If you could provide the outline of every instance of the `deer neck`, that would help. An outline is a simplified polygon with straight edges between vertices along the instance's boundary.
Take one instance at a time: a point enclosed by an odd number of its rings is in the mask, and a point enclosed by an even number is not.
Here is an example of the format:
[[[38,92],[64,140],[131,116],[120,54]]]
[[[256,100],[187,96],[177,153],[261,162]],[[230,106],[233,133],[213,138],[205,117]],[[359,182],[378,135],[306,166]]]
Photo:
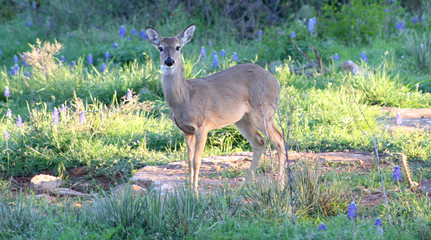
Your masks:
[[[183,71],[182,63],[177,66],[171,70],[164,69],[164,66],[162,66],[162,74],[163,90],[166,101],[170,107],[174,107],[180,105],[181,105],[189,100],[189,87],[188,82],[185,78]]]

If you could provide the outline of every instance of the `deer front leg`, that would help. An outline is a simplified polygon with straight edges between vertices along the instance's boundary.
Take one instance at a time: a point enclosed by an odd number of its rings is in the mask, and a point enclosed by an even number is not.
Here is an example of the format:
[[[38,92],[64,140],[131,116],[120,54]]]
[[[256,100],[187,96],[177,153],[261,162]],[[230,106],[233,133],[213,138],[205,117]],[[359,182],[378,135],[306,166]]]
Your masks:
[[[187,146],[187,160],[188,170],[190,174],[189,181],[190,186],[193,187],[193,183],[194,175],[195,172],[194,171],[192,162],[194,157],[195,149],[195,135],[191,134],[184,133],[185,138]]]
[[[195,133],[195,146],[193,160],[193,169],[194,173],[192,182],[193,186],[193,189],[196,195],[198,195],[198,179],[199,171],[201,163],[201,157],[205,147],[208,131],[204,128],[199,128]]]

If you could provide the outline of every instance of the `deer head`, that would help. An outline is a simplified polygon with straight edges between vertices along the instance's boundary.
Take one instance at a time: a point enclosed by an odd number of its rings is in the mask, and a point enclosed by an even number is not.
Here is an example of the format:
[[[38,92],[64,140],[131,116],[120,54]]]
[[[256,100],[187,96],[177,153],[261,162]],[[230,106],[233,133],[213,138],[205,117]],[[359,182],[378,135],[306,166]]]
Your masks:
[[[148,39],[151,44],[157,48],[160,53],[160,57],[162,73],[164,75],[170,75],[174,74],[176,68],[182,66],[181,53],[181,48],[192,39],[196,26],[195,24],[192,24],[186,28],[175,37],[162,37],[154,28],[148,27],[146,28],[146,32]]]

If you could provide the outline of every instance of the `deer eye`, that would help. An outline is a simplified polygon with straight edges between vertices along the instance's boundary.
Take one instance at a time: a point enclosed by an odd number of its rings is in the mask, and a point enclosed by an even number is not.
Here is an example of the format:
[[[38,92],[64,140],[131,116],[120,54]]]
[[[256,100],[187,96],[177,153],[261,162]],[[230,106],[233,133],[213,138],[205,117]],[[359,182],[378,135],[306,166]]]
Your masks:
[[[177,45],[176,50],[179,51],[181,47],[179,45],[178,47]]]
[[[163,51],[163,47],[159,46],[158,48],[161,53]]]

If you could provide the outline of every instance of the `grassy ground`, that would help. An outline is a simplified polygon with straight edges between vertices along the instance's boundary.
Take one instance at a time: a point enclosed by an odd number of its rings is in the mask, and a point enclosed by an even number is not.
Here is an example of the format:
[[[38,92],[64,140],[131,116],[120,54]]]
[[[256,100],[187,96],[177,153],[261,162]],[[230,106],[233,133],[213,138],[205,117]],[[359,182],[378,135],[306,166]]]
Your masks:
[[[129,19],[97,17],[78,26],[50,20],[48,12],[52,7],[67,8],[53,0],[51,5],[42,6],[40,11],[25,11],[0,25],[4,37],[0,41],[0,92],[8,90],[11,96],[0,95],[0,172],[1,176],[0,219],[0,237],[7,239],[132,239],[140,238],[235,239],[289,238],[300,239],[431,239],[431,212],[429,196],[410,190],[403,171],[403,181],[395,182],[392,175],[393,167],[400,164],[401,155],[407,156],[414,181],[431,178],[431,137],[429,132],[385,132],[379,121],[394,114],[381,112],[382,107],[429,108],[431,104],[431,43],[429,37],[429,9],[424,8],[422,22],[412,23],[415,13],[402,8],[384,5],[376,15],[384,13],[384,7],[391,8],[384,23],[368,23],[369,31],[362,31],[360,23],[351,23],[365,38],[341,35],[334,28],[326,29],[330,17],[319,16],[315,33],[310,33],[305,22],[298,17],[288,19],[277,25],[260,25],[253,37],[241,38],[220,19],[218,24],[206,23],[201,16],[186,16],[181,6],[168,13],[173,21],[145,21],[146,15]],[[292,224],[291,201],[288,189],[277,189],[270,181],[234,189],[221,189],[217,194],[206,194],[196,197],[184,189],[170,195],[146,194],[142,197],[131,194],[111,195],[108,188],[127,181],[133,171],[145,165],[161,164],[184,159],[186,149],[182,134],[170,121],[166,104],[163,99],[157,51],[140,36],[140,30],[150,23],[166,36],[175,34],[193,22],[198,22],[198,29],[192,41],[183,50],[186,78],[202,77],[243,62],[255,62],[268,68],[279,80],[282,86],[279,121],[284,129],[289,129],[289,150],[319,152],[353,150],[374,152],[373,136],[378,138],[377,150],[384,158],[383,178],[390,202],[387,207],[381,202],[370,207],[358,206],[357,219],[348,220],[349,203],[361,201],[365,188],[380,194],[382,186],[377,165],[368,172],[318,174],[319,166],[299,165],[294,168],[294,182],[296,224]],[[101,193],[93,199],[64,199],[53,204],[34,198],[29,190],[12,194],[11,189],[18,186],[12,179],[26,178],[43,172],[63,177],[66,186],[74,186],[69,170],[83,166],[91,170],[85,178],[93,184],[89,191]],[[251,150],[249,145],[233,126],[210,133],[204,156]],[[317,48],[328,71],[325,75],[316,71],[311,77],[293,73],[292,67],[305,65],[305,59],[292,44],[291,31],[296,32],[295,43],[309,55],[314,56],[311,46]],[[340,64],[349,59],[359,64],[367,73],[355,76],[341,69]],[[406,27],[401,30],[395,28],[398,20],[404,20]],[[352,9],[362,10],[361,1],[353,1]],[[213,66],[213,51],[219,55],[218,67]],[[125,38],[118,35],[121,24],[126,28]],[[203,45],[207,53],[205,59],[199,54]],[[378,217],[384,222],[382,226],[373,225]],[[360,56],[364,51],[367,55],[366,63]],[[325,224],[326,230],[319,230],[319,224]],[[87,60],[90,53],[93,59],[93,65]],[[98,182],[103,177],[109,185]],[[76,14],[71,6],[71,19]],[[259,29],[263,30],[262,35],[256,35]],[[235,52],[239,61],[232,59]],[[16,124],[20,117],[23,124]],[[220,56],[223,48],[226,56]],[[334,54],[341,58],[335,61]]]

